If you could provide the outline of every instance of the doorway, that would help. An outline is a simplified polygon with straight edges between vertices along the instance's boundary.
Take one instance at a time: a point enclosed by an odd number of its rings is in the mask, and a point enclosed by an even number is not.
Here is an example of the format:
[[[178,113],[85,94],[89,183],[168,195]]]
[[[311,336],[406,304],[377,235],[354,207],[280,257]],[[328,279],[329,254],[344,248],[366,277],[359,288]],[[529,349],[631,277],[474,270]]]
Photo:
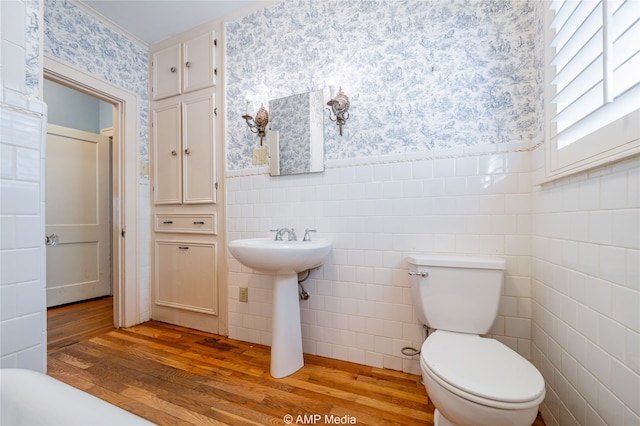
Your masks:
[[[102,127],[112,127],[114,109],[112,105],[95,98],[49,80],[45,78],[43,98],[48,107],[48,122],[46,142],[45,176],[46,234],[47,247],[46,266],[47,308],[111,295],[111,243],[109,234],[111,221],[111,138],[102,134]]]
[[[111,243],[111,265],[113,304],[113,320],[115,328],[132,326],[141,322],[139,268],[138,249],[139,245],[138,224],[138,154],[139,100],[137,95],[71,66],[46,54],[44,60],[44,75],[46,79],[94,97],[113,106],[113,141],[111,147],[111,222],[109,232]]]

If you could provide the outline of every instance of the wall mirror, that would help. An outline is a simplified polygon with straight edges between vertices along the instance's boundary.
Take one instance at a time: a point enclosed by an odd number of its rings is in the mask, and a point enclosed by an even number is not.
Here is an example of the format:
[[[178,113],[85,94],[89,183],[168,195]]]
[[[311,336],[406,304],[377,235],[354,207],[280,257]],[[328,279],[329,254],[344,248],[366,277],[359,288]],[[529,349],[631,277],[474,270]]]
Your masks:
[[[269,166],[271,176],[319,172],[324,171],[324,130],[323,91],[319,90],[269,101],[270,128],[267,137],[270,156]]]

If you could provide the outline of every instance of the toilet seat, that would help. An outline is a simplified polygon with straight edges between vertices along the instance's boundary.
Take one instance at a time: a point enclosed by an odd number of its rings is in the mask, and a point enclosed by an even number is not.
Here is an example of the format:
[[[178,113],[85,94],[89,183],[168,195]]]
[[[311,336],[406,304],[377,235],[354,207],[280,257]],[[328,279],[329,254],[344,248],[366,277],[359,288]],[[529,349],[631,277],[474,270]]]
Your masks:
[[[435,380],[448,390],[464,398],[486,406],[505,409],[522,409],[540,404],[545,394],[544,381],[538,370],[527,360],[495,339],[483,338],[477,335],[438,330],[427,338],[422,346],[420,360],[422,368]]]

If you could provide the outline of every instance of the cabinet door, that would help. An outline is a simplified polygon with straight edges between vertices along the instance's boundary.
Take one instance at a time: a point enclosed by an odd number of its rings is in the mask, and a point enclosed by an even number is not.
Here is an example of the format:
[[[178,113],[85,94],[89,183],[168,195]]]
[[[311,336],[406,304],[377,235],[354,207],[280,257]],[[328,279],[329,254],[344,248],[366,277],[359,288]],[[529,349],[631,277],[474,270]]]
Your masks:
[[[181,45],[177,44],[168,48],[164,49],[153,54],[152,59],[152,96],[153,100],[157,100],[177,95],[181,93],[181,88],[182,64],[180,58],[181,55],[180,50]]]
[[[152,123],[153,127],[154,200],[155,204],[180,204],[182,200],[182,166],[180,120],[180,102],[172,100],[167,100],[171,102],[160,103],[153,113]]]
[[[183,46],[184,52],[184,66],[183,89],[185,93],[215,85],[215,75],[216,71],[215,58],[215,32],[209,32],[185,42]]]
[[[155,278],[156,283],[155,296],[156,304],[215,315],[217,315],[218,296],[216,273],[216,243],[186,243],[163,241],[156,241],[155,260],[156,269]]]
[[[206,95],[189,98],[185,97],[182,108],[183,152],[183,175],[184,195],[183,202],[187,204],[216,203],[215,176],[215,137],[214,98],[213,94]]]

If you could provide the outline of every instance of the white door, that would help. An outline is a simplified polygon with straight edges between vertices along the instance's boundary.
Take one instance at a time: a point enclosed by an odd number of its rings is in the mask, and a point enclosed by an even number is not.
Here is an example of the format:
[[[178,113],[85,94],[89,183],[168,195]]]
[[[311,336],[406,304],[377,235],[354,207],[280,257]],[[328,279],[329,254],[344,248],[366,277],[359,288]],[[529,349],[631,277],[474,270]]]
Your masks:
[[[45,170],[46,176],[45,192],[47,248],[47,307],[54,306],[111,294],[110,194],[110,138],[96,134],[48,124]]]

